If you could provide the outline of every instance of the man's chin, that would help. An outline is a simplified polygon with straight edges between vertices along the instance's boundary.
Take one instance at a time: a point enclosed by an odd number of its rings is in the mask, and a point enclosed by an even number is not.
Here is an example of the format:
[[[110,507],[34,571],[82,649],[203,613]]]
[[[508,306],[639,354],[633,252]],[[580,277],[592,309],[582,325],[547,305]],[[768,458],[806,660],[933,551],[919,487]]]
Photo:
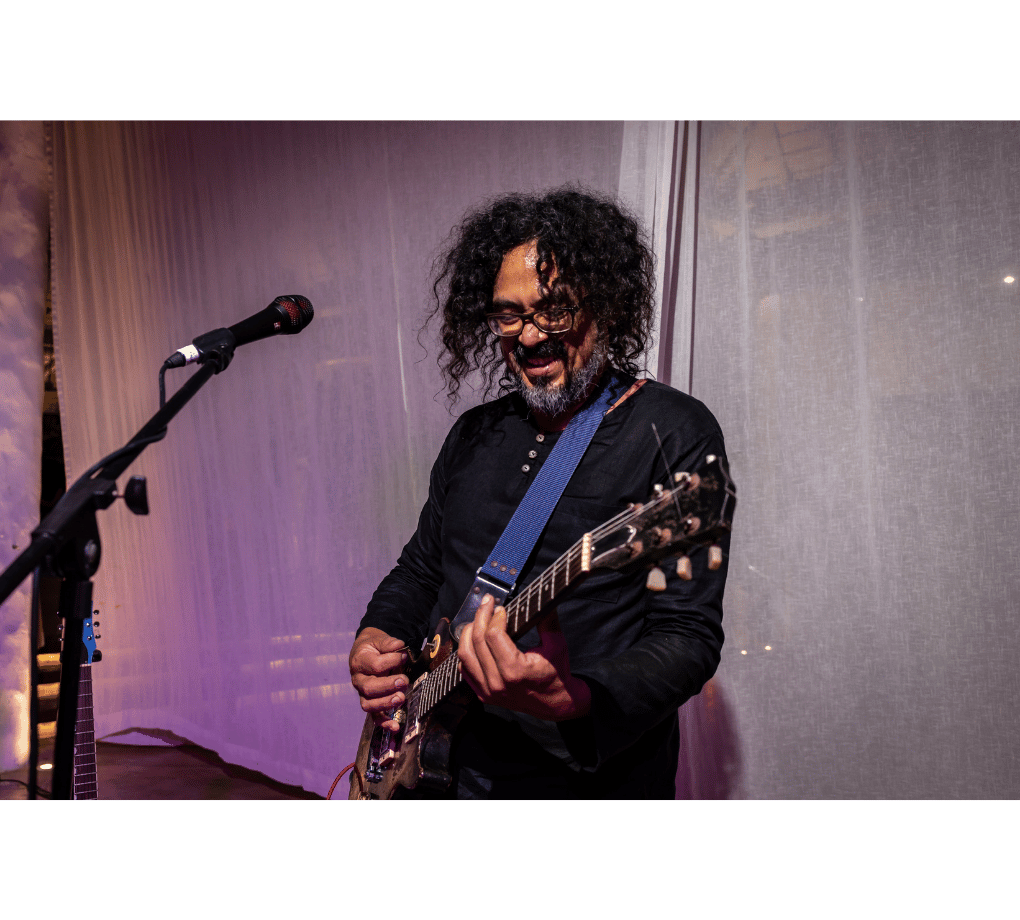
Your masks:
[[[531,379],[524,374],[518,377],[518,392],[532,411],[542,415],[556,417],[572,408],[572,400],[563,382],[547,376]]]

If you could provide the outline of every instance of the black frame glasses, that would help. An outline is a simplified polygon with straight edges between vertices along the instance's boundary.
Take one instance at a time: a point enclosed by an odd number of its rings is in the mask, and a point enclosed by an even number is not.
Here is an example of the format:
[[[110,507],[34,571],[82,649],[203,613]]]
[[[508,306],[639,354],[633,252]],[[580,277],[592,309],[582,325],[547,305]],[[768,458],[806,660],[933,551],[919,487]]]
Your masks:
[[[487,314],[486,320],[491,332],[500,337],[513,337],[521,334],[526,323],[530,322],[538,329],[547,334],[562,334],[570,331],[573,327],[578,307],[562,307],[558,306],[526,314],[507,313]]]

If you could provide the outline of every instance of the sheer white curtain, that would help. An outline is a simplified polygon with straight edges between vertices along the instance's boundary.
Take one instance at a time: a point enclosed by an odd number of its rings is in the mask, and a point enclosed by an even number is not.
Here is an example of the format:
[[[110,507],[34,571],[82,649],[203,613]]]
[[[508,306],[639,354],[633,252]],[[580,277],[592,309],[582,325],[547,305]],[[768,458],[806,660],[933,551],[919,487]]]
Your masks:
[[[31,532],[39,522],[43,393],[43,333],[46,282],[49,174],[41,122],[0,122],[0,570],[4,569],[28,546]],[[29,745],[30,635],[30,581],[26,581],[0,607],[0,771],[17,769],[27,761]]]
[[[645,187],[621,183],[622,160],[656,162],[643,139],[621,123],[74,124],[55,126],[54,304],[61,407],[69,480],[130,438],[158,408],[157,371],[167,355],[202,332],[239,321],[284,293],[304,294],[315,304],[315,320],[301,335],[250,344],[172,421],[167,439],[145,451],[129,472],[148,476],[151,516],[134,518],[120,502],[99,516],[104,558],[95,580],[95,605],[101,609],[103,662],[95,674],[97,735],[132,728],[162,728],[219,752],[225,759],[322,793],[353,756],[363,718],[347,675],[346,656],[367,600],[415,525],[432,461],[452,421],[437,372],[434,328],[418,343],[431,259],[465,210],[494,195],[576,182],[625,197],[638,210],[645,208]],[[168,394],[192,371],[168,374]]]
[[[712,751],[723,795],[758,798],[1016,798],[1020,792],[1014,745],[1020,726],[1019,613],[1020,498],[1012,478],[1020,445],[1020,279],[1020,166],[1020,130],[1016,124],[703,124],[692,392],[715,410],[724,429],[739,495],[727,597],[723,662],[710,690],[715,706],[696,726],[701,750]]]

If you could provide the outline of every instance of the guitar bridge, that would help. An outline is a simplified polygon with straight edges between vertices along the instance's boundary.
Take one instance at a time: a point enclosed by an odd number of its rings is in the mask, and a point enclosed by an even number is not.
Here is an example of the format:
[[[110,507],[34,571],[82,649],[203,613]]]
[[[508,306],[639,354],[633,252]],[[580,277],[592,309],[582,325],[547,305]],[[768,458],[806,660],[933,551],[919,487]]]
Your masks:
[[[365,779],[371,782],[377,782],[383,779],[384,771],[388,766],[395,762],[400,745],[400,736],[403,732],[394,732],[388,729],[379,728],[374,732],[369,748],[365,772]],[[403,724],[406,714],[402,708],[389,715]]]

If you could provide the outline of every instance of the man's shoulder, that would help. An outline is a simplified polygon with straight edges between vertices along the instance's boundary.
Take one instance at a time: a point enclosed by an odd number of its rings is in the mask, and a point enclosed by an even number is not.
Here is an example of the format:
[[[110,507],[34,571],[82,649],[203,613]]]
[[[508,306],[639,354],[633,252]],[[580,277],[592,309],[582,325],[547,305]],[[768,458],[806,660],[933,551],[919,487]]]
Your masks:
[[[642,385],[631,400],[634,412],[640,416],[657,416],[661,418],[670,418],[681,424],[721,432],[718,422],[711,410],[699,399],[663,383],[650,379],[639,381]]]

